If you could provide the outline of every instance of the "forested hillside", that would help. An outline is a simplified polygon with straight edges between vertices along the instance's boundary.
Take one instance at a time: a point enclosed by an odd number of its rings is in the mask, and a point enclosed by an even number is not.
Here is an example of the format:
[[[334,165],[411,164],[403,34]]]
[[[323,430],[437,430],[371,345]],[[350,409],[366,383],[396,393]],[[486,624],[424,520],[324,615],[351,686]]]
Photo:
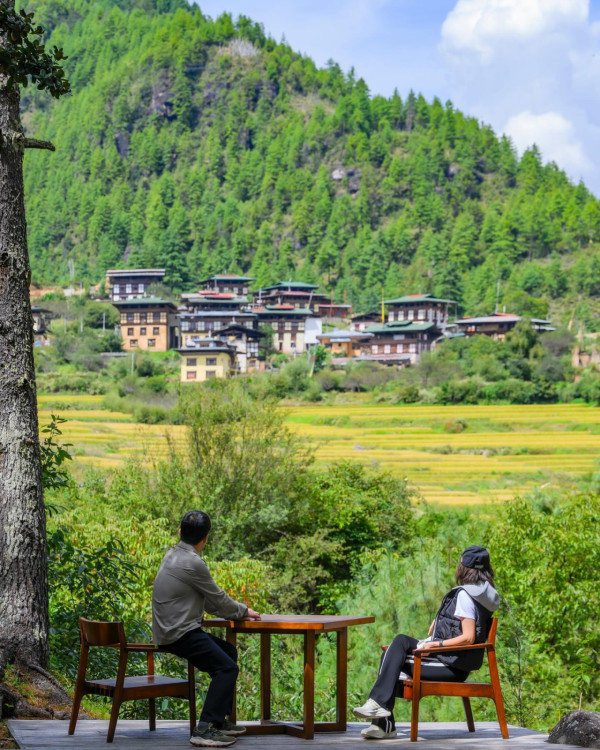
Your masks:
[[[49,32],[49,43],[64,47],[73,95],[51,103],[29,88],[23,100],[24,121],[29,132],[55,143],[58,153],[26,156],[26,188],[32,265],[35,282],[64,282],[68,277],[68,258],[74,258],[76,281],[99,281],[108,266],[166,266],[168,282],[176,291],[197,288],[199,279],[220,271],[248,272],[261,284],[291,277],[320,283],[340,301],[345,295],[357,311],[375,306],[381,297],[420,291],[460,300],[464,313],[490,312],[498,301],[514,312],[542,316],[549,311],[565,322],[572,316],[593,328],[596,296],[600,291],[600,204],[583,185],[573,186],[555,164],[544,165],[535,148],[518,158],[509,141],[446,103],[416,95],[373,96],[355,72],[345,73],[333,62],[320,70],[310,59],[267,37],[257,22],[223,15],[213,22],[183,0],[36,0],[28,4]],[[408,90],[411,81],[397,81],[400,90]]]

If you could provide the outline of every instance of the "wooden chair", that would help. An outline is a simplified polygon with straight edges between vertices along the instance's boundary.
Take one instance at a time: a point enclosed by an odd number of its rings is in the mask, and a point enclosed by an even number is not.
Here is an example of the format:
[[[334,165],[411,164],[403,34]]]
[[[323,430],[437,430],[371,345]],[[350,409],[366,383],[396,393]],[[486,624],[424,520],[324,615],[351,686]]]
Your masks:
[[[497,626],[497,618],[493,618],[488,638],[485,643],[462,646],[438,647],[425,650],[413,650],[414,663],[412,679],[399,682],[398,697],[412,701],[411,727],[410,740],[416,743],[418,736],[419,703],[422,697],[433,695],[444,696],[458,696],[462,697],[469,733],[475,731],[470,697],[482,697],[491,698],[495,704],[502,737],[507,740],[509,736],[499,678],[495,650],[495,645]],[[488,659],[491,683],[471,682],[446,682],[425,680],[421,679],[421,657],[439,653],[463,651],[485,649]]]
[[[127,643],[122,622],[100,622],[79,618],[81,641],[81,653],[68,734],[74,734],[82,697],[87,694],[111,696],[113,701],[107,739],[108,744],[113,741],[121,703],[130,700],[149,699],[149,727],[152,732],[156,729],[156,717],[155,698],[160,697],[181,697],[189,700],[190,708],[190,734],[194,729],[196,722],[195,691],[195,677],[193,664],[188,663],[188,679],[173,678],[154,674],[154,654],[158,649],[155,645]],[[116,678],[87,680],[85,675],[90,647],[106,647],[117,648],[120,652],[118,669]],[[126,677],[128,654],[136,652],[147,653],[147,674]]]

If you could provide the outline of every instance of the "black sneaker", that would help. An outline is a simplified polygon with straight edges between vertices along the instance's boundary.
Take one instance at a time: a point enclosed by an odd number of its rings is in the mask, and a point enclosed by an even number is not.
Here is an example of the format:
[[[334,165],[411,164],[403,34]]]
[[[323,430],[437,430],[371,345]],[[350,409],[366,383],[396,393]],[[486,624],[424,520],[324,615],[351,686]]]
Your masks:
[[[235,736],[244,734],[247,730],[246,726],[237,725],[233,722],[226,718],[225,718],[220,729],[220,733],[230,736]]]
[[[236,743],[236,738],[228,735],[224,734],[211,723],[200,722],[194,729],[190,738],[190,744],[203,747],[226,747]]]

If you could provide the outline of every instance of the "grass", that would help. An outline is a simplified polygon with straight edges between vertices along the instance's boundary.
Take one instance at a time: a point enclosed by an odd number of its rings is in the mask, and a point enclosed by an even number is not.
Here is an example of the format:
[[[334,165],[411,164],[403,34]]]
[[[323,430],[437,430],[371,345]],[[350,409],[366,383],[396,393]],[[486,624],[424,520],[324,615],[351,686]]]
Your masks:
[[[502,500],[543,485],[560,487],[578,482],[600,470],[600,409],[580,404],[512,406],[376,406],[357,404],[328,406],[316,404],[286,408],[286,419],[291,429],[314,446],[318,464],[350,460],[381,467],[408,479],[429,502],[442,505],[476,505]],[[73,444],[76,472],[86,465],[114,468],[135,455],[147,461],[165,455],[169,441],[182,448],[185,443],[185,427],[135,424],[130,415],[102,410],[102,396],[51,396],[39,397],[40,424],[48,423],[52,412],[68,418],[63,435],[64,442]]]

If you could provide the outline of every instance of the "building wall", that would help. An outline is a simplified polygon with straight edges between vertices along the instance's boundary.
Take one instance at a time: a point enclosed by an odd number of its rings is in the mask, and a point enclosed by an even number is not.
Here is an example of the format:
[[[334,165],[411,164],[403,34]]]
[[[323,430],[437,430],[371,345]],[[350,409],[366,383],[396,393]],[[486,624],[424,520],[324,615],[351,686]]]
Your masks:
[[[182,354],[181,369],[181,382],[203,382],[208,379],[213,378],[225,378],[229,376],[231,371],[231,357],[228,353],[222,352],[193,352]]]
[[[134,311],[126,312],[121,310],[121,321],[120,326],[122,341],[122,347],[124,351],[131,351],[137,349],[152,351],[167,351],[169,347],[169,331],[168,314],[164,311]]]

